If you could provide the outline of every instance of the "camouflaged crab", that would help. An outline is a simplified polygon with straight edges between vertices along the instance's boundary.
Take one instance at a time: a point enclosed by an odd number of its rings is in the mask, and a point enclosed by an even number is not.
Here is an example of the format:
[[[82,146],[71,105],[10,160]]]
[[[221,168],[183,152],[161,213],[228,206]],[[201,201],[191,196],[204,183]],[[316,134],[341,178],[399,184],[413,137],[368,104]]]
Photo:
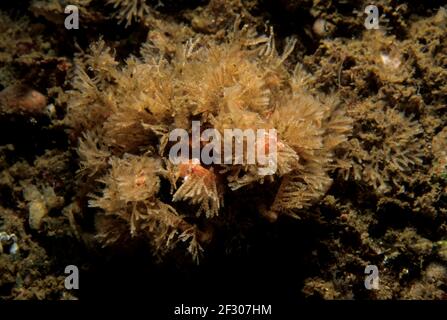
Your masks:
[[[294,40],[289,40],[282,54],[276,51],[273,31],[269,36],[259,35],[247,25],[241,28],[237,22],[234,29],[228,33],[224,41],[218,41],[210,37],[190,39],[187,43],[177,44],[175,52],[167,53],[155,43],[146,43],[141,50],[141,58],[129,57],[125,64],[120,64],[102,40],[92,45],[90,54],[77,61],[77,74],[73,81],[73,90],[68,93],[68,112],[65,122],[71,129],[72,136],[79,137],[80,174],[78,183],[90,191],[89,206],[96,210],[96,229],[105,244],[118,243],[129,235],[125,226],[129,226],[131,236],[146,238],[157,255],[162,255],[182,243],[188,243],[187,248],[196,260],[205,243],[211,240],[215,229],[229,217],[228,212],[238,212],[238,203],[251,205],[257,213],[253,217],[265,217],[272,221],[285,214],[295,216],[301,210],[310,206],[323,195],[331,184],[330,172],[343,164],[336,159],[334,151],[344,142],[351,127],[350,119],[345,116],[334,96],[311,96],[306,89],[306,75],[298,66],[290,73],[284,62],[293,50]],[[237,128],[241,130],[277,129],[277,147],[275,155],[277,171],[264,173],[258,163],[248,164],[234,162],[205,164],[199,159],[189,158],[178,164],[169,161],[169,151],[172,145],[168,134],[176,128],[191,133],[192,121],[200,121],[203,130],[211,128],[221,133],[228,129]],[[232,198],[241,197],[240,201],[228,201]],[[261,143],[263,148],[269,149],[269,144]]]

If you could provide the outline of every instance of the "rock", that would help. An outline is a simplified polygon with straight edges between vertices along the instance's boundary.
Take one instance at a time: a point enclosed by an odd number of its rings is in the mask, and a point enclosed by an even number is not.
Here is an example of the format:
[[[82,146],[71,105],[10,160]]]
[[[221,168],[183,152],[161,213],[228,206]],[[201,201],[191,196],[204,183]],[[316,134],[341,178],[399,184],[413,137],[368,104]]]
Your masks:
[[[45,202],[38,200],[33,200],[29,205],[29,224],[31,228],[35,230],[39,230],[43,218],[48,214],[48,210],[46,205]]]
[[[47,105],[47,99],[44,95],[28,86],[21,84],[15,84],[10,86],[9,86],[0,92],[0,111],[7,113],[35,114],[40,114],[44,112]]]

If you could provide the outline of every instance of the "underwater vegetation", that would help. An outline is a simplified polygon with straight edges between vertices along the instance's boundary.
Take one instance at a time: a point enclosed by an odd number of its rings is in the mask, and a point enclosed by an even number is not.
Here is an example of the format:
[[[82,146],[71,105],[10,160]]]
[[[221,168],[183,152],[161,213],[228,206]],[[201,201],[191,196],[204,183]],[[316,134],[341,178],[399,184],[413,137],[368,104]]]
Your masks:
[[[73,0],[81,15],[80,30],[65,30],[63,26],[65,0],[30,0],[0,12],[0,299],[73,299],[78,293],[63,290],[64,266],[76,264],[97,289],[83,295],[114,294],[93,281],[105,265],[121,284],[120,291],[132,294],[131,285],[157,277],[157,270],[165,270],[172,284],[180,278],[178,270],[207,292],[251,279],[252,293],[286,296],[293,290],[294,298],[351,299],[446,299],[447,270],[447,84],[447,10],[434,2],[417,4],[377,1],[381,16],[379,31],[364,29],[364,2],[342,1],[199,0],[195,1],[115,0]],[[276,131],[275,149],[268,139],[251,141],[247,135],[232,142],[274,153],[274,172],[263,162],[246,163],[233,154],[230,161],[207,162],[191,152],[178,163],[169,158],[177,143],[170,135],[179,128],[185,132],[189,152],[197,146],[222,160],[227,144],[220,140],[228,129]],[[366,265],[376,265],[381,273],[379,290],[364,289]],[[194,123],[200,123],[201,141],[194,140]],[[202,136],[211,129],[219,133],[218,138]],[[220,142],[217,149],[206,149],[210,142]],[[183,294],[183,290],[170,290],[168,294]]]
[[[117,12],[116,16],[118,20],[122,22],[126,20],[126,26],[130,25],[133,21],[141,18],[149,13],[150,9],[144,0],[109,0],[107,3],[113,6]]]

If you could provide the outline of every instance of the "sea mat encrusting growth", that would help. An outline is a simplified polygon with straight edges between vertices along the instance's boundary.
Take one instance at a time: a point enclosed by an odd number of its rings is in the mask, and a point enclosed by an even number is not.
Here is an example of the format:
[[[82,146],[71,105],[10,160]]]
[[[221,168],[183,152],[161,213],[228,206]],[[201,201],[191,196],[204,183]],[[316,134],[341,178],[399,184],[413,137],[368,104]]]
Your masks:
[[[252,189],[266,196],[262,199],[252,198],[253,208],[273,222],[281,214],[296,215],[297,210],[308,207],[327,191],[332,181],[328,173],[345,163],[336,159],[334,151],[344,142],[351,128],[351,120],[344,113],[334,95],[316,97],[309,94],[306,88],[307,77],[298,65],[292,73],[286,69],[283,63],[293,49],[294,41],[290,39],[281,55],[277,53],[273,36],[258,36],[251,28],[235,23],[234,30],[228,33],[225,41],[219,42],[207,37],[198,37],[178,46],[172,56],[165,56],[155,43],[146,43],[141,50],[141,58],[129,57],[124,65],[120,64],[102,40],[92,45],[90,54],[78,61],[77,73],[73,82],[74,90],[69,92],[68,111],[65,122],[71,129],[72,136],[80,138],[78,151],[80,158],[80,184],[92,184],[89,206],[112,218],[108,221],[128,223],[132,236],[147,237],[155,253],[162,255],[180,241],[189,242],[188,251],[197,259],[203,244],[211,238],[209,225],[226,217],[225,200],[231,197],[237,198],[240,190]],[[276,172],[268,172],[260,163],[248,164],[206,164],[190,157],[178,165],[169,162],[168,155],[172,144],[167,140],[172,129],[183,129],[191,133],[192,121],[199,121],[202,129],[213,128],[223,135],[225,129],[277,129]],[[121,237],[112,228],[105,227],[102,219],[101,227],[114,237],[101,236],[107,244]],[[263,148],[270,149],[266,141]]]
[[[374,103],[367,101],[354,107],[349,112],[356,121],[354,128],[355,135],[349,140],[345,158],[351,162],[349,168],[340,171],[345,179],[352,178],[360,182],[370,185],[376,193],[380,194],[400,189],[405,190],[404,183],[416,168],[420,168],[423,161],[422,143],[419,139],[423,131],[420,124],[394,108],[387,107],[382,102]]]
[[[440,92],[446,93],[440,80],[445,73],[445,68],[439,67],[440,59],[435,58],[438,53],[445,51],[444,33],[446,10],[442,7],[432,17],[409,24],[407,35],[400,38],[382,30],[364,30],[361,38],[349,41],[345,38],[327,39],[323,40],[314,55],[307,56],[304,60],[304,65],[310,69],[313,75],[312,87],[322,90],[338,90],[340,96],[347,106],[347,113],[353,118],[355,125],[344,157],[350,161],[349,169],[343,171],[344,179],[353,178],[363,185],[369,185],[374,195],[379,197],[400,194],[410,194],[411,186],[415,187],[418,183],[414,180],[426,180],[423,176],[427,171],[423,164],[430,162],[433,156],[430,143],[435,133],[441,131],[445,121],[445,103],[440,100]]]
[[[0,10],[0,87],[4,88],[12,85],[21,83],[36,86],[50,88],[56,84],[61,77],[65,77],[65,73],[70,65],[67,58],[56,55],[54,40],[45,33],[45,29],[42,24],[36,23],[26,16],[20,17]],[[33,30],[32,35],[28,30]],[[45,71],[45,77],[41,76]],[[46,79],[42,82],[41,77]]]
[[[445,151],[446,139],[446,112],[444,80],[446,68],[441,66],[445,59],[446,45],[445,36],[447,17],[445,8],[435,8],[428,17],[415,17],[406,20],[407,25],[404,32],[397,33],[389,30],[363,30],[362,35],[352,39],[344,38],[324,39],[314,54],[305,57],[303,64],[312,72],[311,85],[318,90],[337,90],[354,122],[352,133],[343,151],[345,159],[349,159],[349,166],[339,171],[341,178],[331,190],[332,195],[326,196],[321,203],[321,218],[334,228],[332,236],[328,235],[328,240],[319,239],[332,252],[336,252],[324,276],[308,277],[303,292],[308,296],[317,296],[325,298],[352,297],[359,298],[362,294],[361,290],[347,289],[347,275],[342,281],[334,280],[333,275],[340,270],[347,270],[346,262],[359,268],[370,263],[376,264],[381,271],[380,290],[368,292],[365,296],[371,299],[445,299],[445,285],[438,279],[444,279],[445,267],[446,209]],[[338,227],[349,228],[358,235],[359,242],[351,247],[333,244],[339,233]],[[433,262],[442,266],[439,278],[433,282],[425,275],[434,271]],[[334,220],[332,205],[338,207],[341,213],[339,226]],[[340,195],[339,190],[349,190],[349,196]],[[356,286],[363,279],[357,278],[353,282]],[[361,260],[357,260],[358,252],[362,252]],[[370,258],[367,252],[375,252]]]

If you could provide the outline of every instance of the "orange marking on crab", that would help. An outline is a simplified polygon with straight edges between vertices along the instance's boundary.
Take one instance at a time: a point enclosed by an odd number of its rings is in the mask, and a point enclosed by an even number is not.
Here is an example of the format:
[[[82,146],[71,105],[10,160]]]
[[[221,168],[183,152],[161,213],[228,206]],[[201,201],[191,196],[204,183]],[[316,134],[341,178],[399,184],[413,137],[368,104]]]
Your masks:
[[[265,155],[270,154],[270,143],[272,143],[273,142],[276,146],[276,151],[283,149],[285,146],[284,144],[275,137],[269,137],[271,136],[267,133],[265,133],[264,139],[260,139],[257,143],[257,147],[260,145],[258,144],[264,142],[264,153],[267,154]],[[275,148],[272,149],[275,150]]]
[[[146,180],[146,178],[143,174],[142,172],[138,177],[135,178],[135,185],[139,187],[145,184]]]
[[[185,180],[191,177],[201,178],[207,186],[212,186],[215,182],[216,178],[213,172],[205,168],[196,162],[197,161],[189,160],[178,165],[178,176],[184,178]]]

